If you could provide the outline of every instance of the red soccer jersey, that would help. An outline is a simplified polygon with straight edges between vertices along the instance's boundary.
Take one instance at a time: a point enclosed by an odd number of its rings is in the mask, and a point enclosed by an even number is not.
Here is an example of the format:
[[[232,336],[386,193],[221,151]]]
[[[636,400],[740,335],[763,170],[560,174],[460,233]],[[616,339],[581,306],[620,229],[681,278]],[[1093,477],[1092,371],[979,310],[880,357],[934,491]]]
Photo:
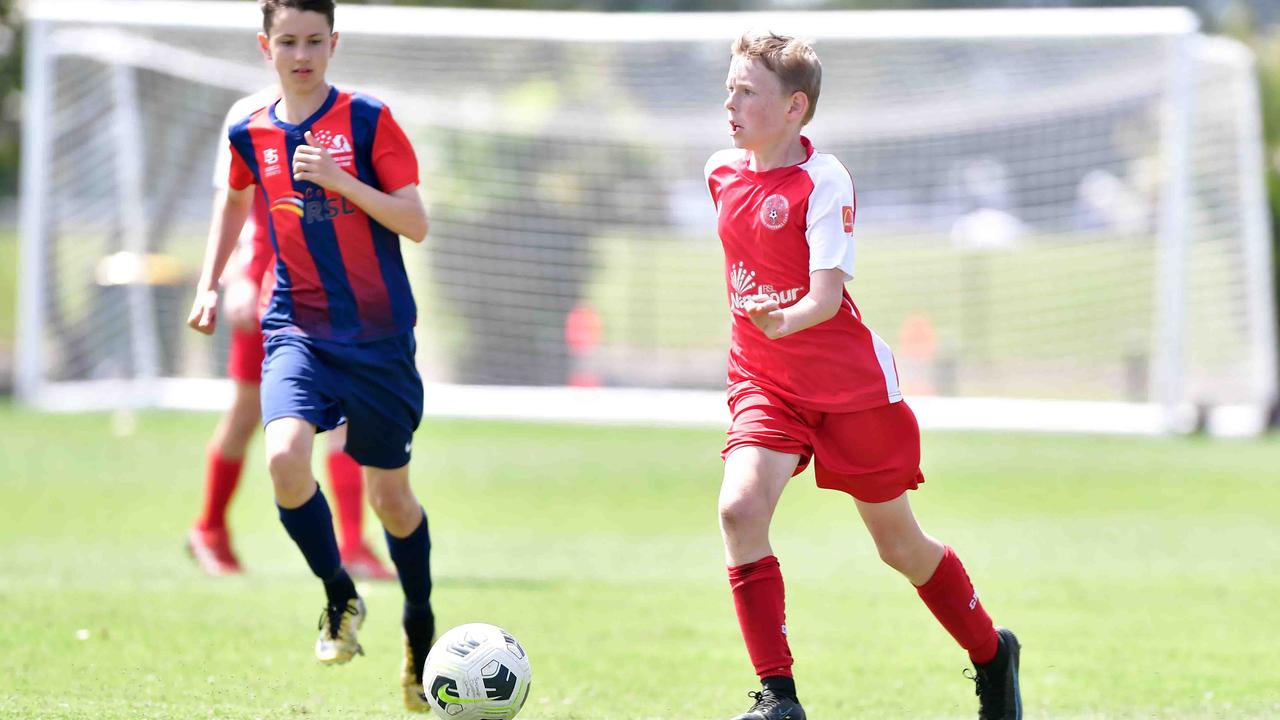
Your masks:
[[[783,307],[791,306],[809,292],[812,271],[839,268],[852,279],[854,255],[853,226],[856,205],[853,184],[847,169],[832,155],[815,152],[807,138],[801,138],[808,155],[803,163],[762,172],[751,171],[749,151],[737,149],[723,150],[710,157],[704,172],[718,215],[718,232],[723,245],[732,327],[728,372],[729,394],[748,383],[767,389],[796,406],[826,412],[856,412],[902,400],[892,354],[887,344],[866,326],[846,290],[839,310],[832,318],[813,327],[776,340],[769,340],[751,321],[743,308],[745,299],[757,294],[769,295]]]
[[[258,198],[269,207],[267,226],[276,256],[273,291],[262,321],[264,333],[289,332],[325,340],[364,342],[409,332],[416,320],[416,310],[400,250],[398,235],[372,218],[345,197],[329,193],[316,184],[292,179],[292,158],[308,130],[328,149],[336,163],[368,185],[388,193],[418,183],[418,165],[412,146],[388,109],[370,96],[330,89],[329,97],[313,115],[295,126],[276,117],[274,102],[252,113],[230,129],[232,160],[229,175],[230,187],[240,189],[256,183]]]

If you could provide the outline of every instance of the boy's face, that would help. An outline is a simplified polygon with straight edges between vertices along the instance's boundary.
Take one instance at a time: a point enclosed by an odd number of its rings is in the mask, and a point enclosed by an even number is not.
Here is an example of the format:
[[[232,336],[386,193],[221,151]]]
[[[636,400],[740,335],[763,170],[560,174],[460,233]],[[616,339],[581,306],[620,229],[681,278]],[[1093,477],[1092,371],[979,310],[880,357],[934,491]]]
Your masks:
[[[779,77],[757,60],[735,55],[732,60],[726,81],[727,97],[723,105],[728,112],[729,130],[735,147],[753,150],[765,148],[786,140],[790,134],[797,131],[805,110],[804,93],[784,93]]]
[[[273,16],[270,34],[259,33],[258,39],[265,57],[272,62],[279,76],[282,88],[288,92],[305,92],[325,83],[327,64],[336,47],[338,34],[332,31],[325,15],[316,12],[300,10],[293,8],[281,8]]]

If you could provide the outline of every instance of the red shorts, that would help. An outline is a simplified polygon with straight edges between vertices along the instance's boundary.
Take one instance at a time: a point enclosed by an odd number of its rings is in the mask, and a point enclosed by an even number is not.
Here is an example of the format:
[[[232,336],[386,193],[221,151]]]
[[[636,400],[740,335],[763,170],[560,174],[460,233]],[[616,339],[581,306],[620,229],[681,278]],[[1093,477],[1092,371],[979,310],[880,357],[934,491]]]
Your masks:
[[[754,387],[734,393],[729,401],[732,421],[722,458],[742,446],[756,446],[784,453],[801,455],[795,474],[799,474],[814,459],[816,483],[819,487],[843,491],[864,502],[877,503],[889,501],[925,482],[920,467],[921,451],[919,429],[915,416],[904,401],[852,413],[830,413],[795,407],[766,390]]]
[[[262,368],[265,353],[263,337],[260,330],[238,330],[233,330],[228,358],[228,374],[231,379],[246,384],[260,384]]]

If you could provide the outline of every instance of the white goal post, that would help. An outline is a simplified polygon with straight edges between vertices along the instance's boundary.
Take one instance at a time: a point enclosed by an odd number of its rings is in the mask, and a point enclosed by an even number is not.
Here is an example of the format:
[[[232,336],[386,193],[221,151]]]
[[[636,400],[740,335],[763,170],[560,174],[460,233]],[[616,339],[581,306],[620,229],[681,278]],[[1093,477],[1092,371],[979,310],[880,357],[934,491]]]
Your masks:
[[[1204,35],[1187,9],[618,14],[406,8],[339,4],[331,81],[385,100],[417,148],[433,232],[423,246],[404,249],[419,305],[419,361],[427,384],[428,415],[722,425],[728,314],[714,215],[699,171],[710,152],[727,145],[721,104],[730,41],[746,28],[768,29],[813,40],[825,67],[817,115],[805,134],[848,165],[858,188],[858,272],[848,288],[869,324],[894,348],[905,392],[925,427],[1165,434],[1201,426],[1226,434],[1260,433],[1277,398],[1277,346],[1260,114],[1252,55],[1237,42]],[[253,39],[261,18],[252,2],[34,0],[27,8],[16,389],[24,403],[55,410],[225,406],[225,330],[211,341],[183,327],[207,230],[212,166],[223,114],[235,99],[273,83]]]

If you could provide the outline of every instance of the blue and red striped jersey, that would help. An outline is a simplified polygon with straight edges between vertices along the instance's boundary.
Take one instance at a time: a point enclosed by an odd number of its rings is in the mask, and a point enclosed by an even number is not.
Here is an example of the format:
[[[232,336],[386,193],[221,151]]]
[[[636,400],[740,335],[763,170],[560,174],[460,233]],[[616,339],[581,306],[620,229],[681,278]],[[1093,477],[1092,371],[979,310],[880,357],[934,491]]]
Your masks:
[[[248,115],[229,129],[232,158],[228,184],[237,190],[256,184],[259,201],[269,208],[268,230],[276,255],[273,292],[262,318],[263,333],[289,332],[327,340],[362,342],[400,334],[413,328],[417,311],[402,258],[398,234],[377,222],[344,196],[330,193],[314,183],[292,179],[292,158],[297,147],[306,143],[304,135],[309,129],[339,165],[366,184],[388,193],[418,182],[418,164],[411,144],[384,104],[366,95],[331,88],[327,99],[315,113],[297,126],[277,118],[274,102]]]

